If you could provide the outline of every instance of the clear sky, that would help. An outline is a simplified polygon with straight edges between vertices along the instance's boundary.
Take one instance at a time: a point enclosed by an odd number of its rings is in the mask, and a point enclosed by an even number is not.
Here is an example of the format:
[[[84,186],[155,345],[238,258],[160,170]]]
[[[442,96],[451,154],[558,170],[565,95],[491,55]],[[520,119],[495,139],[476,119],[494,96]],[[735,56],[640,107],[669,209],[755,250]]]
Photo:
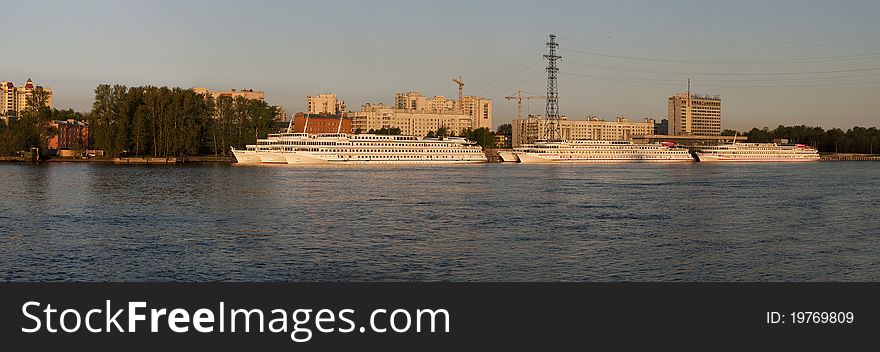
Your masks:
[[[101,83],[264,90],[270,104],[284,106],[288,113],[305,110],[305,96],[334,91],[355,111],[365,102],[391,102],[395,92],[420,91],[427,96],[457,96],[457,87],[450,79],[462,75],[466,94],[484,95],[494,100],[496,127],[515,118],[515,103],[502,99],[520,89],[541,95],[546,91],[546,62],[541,59],[548,33],[558,34],[561,54],[559,89],[561,113],[575,119],[590,115],[666,118],[667,96],[686,89],[686,80],[691,77],[693,92],[722,95],[724,127],[739,129],[790,124],[848,127],[880,125],[880,1],[750,1],[404,1],[8,1],[3,4],[5,31],[0,79],[20,84],[28,78],[53,88],[56,108],[90,109],[94,86]],[[544,103],[533,99],[524,110],[542,114]]]

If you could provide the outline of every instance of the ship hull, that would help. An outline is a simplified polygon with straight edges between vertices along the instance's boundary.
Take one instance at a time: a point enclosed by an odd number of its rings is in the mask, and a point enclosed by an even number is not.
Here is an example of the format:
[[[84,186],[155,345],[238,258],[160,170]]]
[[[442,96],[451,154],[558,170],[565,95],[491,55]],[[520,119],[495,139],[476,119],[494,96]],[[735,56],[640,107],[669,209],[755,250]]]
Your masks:
[[[283,153],[279,152],[260,152],[260,157],[261,163],[266,164],[288,164],[288,161]]]
[[[735,158],[722,156],[701,154],[698,151],[697,155],[700,162],[813,162],[821,160],[818,156],[814,157],[777,157],[755,158],[746,157],[742,158]]]
[[[503,162],[517,162],[521,161],[519,159],[514,152],[510,151],[499,151],[498,154],[500,158],[501,158]]]
[[[249,164],[254,165],[262,163],[260,152],[247,150],[233,150],[232,152],[238,164]]]
[[[518,152],[515,154],[522,163],[582,163],[586,164],[591,163],[672,163],[693,162],[694,160],[689,156],[671,156],[667,158],[613,158],[615,157],[603,158],[575,157],[561,157],[553,154]]]
[[[416,158],[405,158],[408,156],[396,156],[392,155],[380,157],[374,157],[368,158],[356,155],[338,154],[319,154],[315,153],[294,151],[284,153],[288,165],[351,165],[380,164],[406,165],[427,164],[458,164],[481,163],[488,162],[484,155],[480,153],[478,158],[474,156],[462,157],[442,156],[434,157],[423,156]]]

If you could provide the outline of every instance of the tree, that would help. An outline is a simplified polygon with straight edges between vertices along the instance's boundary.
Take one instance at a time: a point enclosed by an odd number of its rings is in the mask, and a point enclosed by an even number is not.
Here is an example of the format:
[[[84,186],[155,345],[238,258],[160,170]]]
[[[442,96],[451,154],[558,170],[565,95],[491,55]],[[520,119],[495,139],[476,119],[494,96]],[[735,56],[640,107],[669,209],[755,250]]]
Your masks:
[[[503,124],[498,127],[498,132],[502,132],[504,134],[508,135],[512,135],[512,125],[510,124]]]
[[[37,86],[32,93],[26,96],[26,101],[27,107],[21,113],[15,125],[19,130],[19,137],[26,147],[37,147],[44,151],[48,149],[48,141],[56,132],[52,125],[53,117],[52,110],[49,106],[49,93],[45,91],[42,87]]]
[[[466,130],[466,137],[470,140],[475,142],[480,145],[484,148],[495,148],[495,133],[488,128],[483,128],[479,128],[475,130]]]

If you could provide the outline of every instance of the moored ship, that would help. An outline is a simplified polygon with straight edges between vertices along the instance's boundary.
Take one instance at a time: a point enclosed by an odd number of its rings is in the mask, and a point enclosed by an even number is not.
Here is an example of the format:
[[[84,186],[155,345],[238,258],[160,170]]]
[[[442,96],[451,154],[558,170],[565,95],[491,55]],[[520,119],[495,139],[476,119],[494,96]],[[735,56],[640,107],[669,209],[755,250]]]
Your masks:
[[[780,145],[773,143],[732,143],[727,144],[703,148],[697,151],[696,154],[700,162],[800,162],[819,161],[820,157],[816,149],[803,144],[787,145]]]
[[[580,140],[571,140],[569,141],[540,141],[514,149],[514,153],[520,162],[525,163],[597,163],[656,162],[690,162],[695,161],[687,149],[670,142],[665,142],[650,144],[636,144],[630,141]]]
[[[420,138],[413,136],[333,133],[328,134],[283,133],[270,135],[264,139],[259,139],[255,145],[248,145],[245,150],[232,150],[237,162],[243,164],[429,164],[483,163],[488,161],[481,146],[464,138],[453,137],[445,138]]]

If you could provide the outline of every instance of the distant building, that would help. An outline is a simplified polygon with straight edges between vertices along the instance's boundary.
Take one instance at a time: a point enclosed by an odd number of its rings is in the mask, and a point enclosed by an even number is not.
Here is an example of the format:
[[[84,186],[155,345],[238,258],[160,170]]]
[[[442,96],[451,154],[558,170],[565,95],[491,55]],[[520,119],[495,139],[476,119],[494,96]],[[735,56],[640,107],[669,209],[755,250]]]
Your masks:
[[[244,89],[240,90],[232,89],[228,91],[211,91],[206,88],[197,87],[192,89],[195,93],[209,95],[216,99],[222,96],[228,96],[234,98],[238,97],[242,97],[248,99],[254,99],[258,100],[265,101],[265,93],[261,91],[256,91],[252,89]]]
[[[275,120],[278,121],[289,121],[286,112],[284,108],[280,106],[277,106],[276,109]]]
[[[5,116],[15,115],[16,108],[15,89],[14,83],[10,82],[2,81],[0,84],[0,115]]]
[[[671,135],[721,135],[721,98],[717,95],[703,95],[684,93],[679,93],[668,98],[668,119],[669,123],[668,132]]]
[[[449,135],[459,134],[466,129],[472,128],[472,121],[471,116],[459,113],[433,112],[423,112],[395,111],[391,120],[390,127],[400,128],[402,135],[410,135],[423,137],[431,132],[435,132],[444,127]]]
[[[464,113],[472,117],[473,121],[472,129],[483,128],[492,129],[492,101],[488,98],[472,96],[463,96],[462,101],[462,108]]]
[[[655,134],[655,120],[647,118],[639,122],[632,122],[624,117],[619,117],[612,121],[606,121],[593,115],[583,120],[571,120],[564,116],[560,116],[560,126],[561,138],[571,140],[631,140],[637,137]],[[516,147],[525,144],[533,143],[538,139],[542,139],[547,128],[546,120],[540,116],[530,116],[525,119],[515,119],[512,124],[512,146]]]
[[[352,126],[355,133],[366,133],[370,130],[374,130],[394,127],[392,126],[393,118],[395,113],[393,108],[380,103],[376,104],[367,103],[361,106],[361,110],[353,113],[353,117]]]
[[[48,140],[48,150],[74,150],[91,149],[88,126],[84,122],[71,119],[67,120],[55,120],[51,122],[51,127],[54,128],[56,133]]]
[[[669,126],[668,119],[663,119],[659,122],[655,123],[655,133],[659,135],[664,135],[669,134]]]
[[[293,121],[293,128],[292,133],[352,133],[352,119],[348,117],[343,117],[331,115],[316,115],[300,113],[295,114]]]
[[[362,106],[360,111],[351,113],[355,132],[366,133],[371,130],[375,130],[391,128],[400,128],[401,134],[424,137],[431,132],[435,132],[441,128],[445,128],[449,134],[459,134],[462,130],[474,128],[471,116],[461,113],[457,113],[453,110],[437,111],[425,109],[421,110],[397,109],[381,104],[373,104],[367,103]]]
[[[344,113],[346,110],[345,102],[341,100],[337,100],[336,94],[330,93],[323,93],[316,96],[307,96],[307,113],[314,115],[335,115]]]
[[[29,107],[28,100],[36,89],[40,88],[47,93],[46,107],[52,108],[52,98],[53,94],[51,88],[37,85],[29,78],[26,83],[17,87],[11,82],[4,81],[0,82],[0,116],[7,118],[11,116],[19,116],[21,112],[25,110]]]
[[[398,110],[417,111],[424,111],[429,110],[429,105],[427,99],[419,92],[408,92],[404,93],[396,93],[394,100],[395,101],[394,108]]]
[[[500,131],[495,133],[495,143],[496,147],[503,148],[511,148],[512,146],[512,142],[511,135],[510,135]]]
[[[462,96],[461,109],[457,108],[456,100],[448,99],[443,96],[436,96],[429,99],[425,97],[419,92],[415,91],[410,92],[396,93],[394,100],[394,108],[399,111],[448,114],[464,114],[470,116],[472,121],[467,128],[475,129],[484,127],[491,129],[492,125],[492,102],[489,98],[474,96]]]

